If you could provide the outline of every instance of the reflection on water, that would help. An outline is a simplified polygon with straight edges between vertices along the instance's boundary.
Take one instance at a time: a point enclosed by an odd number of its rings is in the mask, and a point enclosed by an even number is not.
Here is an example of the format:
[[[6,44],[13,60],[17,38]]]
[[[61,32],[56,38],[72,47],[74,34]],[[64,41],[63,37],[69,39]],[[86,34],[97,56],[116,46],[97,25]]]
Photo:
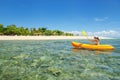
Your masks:
[[[83,54],[81,53],[85,54],[94,53],[95,55],[104,54],[112,54],[114,50],[103,50],[105,51],[97,50],[91,50],[79,48],[72,48],[72,51],[78,53],[79,53]]]

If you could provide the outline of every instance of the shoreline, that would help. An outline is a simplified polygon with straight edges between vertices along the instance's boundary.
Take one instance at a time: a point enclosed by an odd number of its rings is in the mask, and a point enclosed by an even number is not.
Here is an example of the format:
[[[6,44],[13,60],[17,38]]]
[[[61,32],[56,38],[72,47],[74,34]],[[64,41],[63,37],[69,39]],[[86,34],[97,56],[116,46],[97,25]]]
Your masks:
[[[94,36],[88,36],[88,38],[85,36],[0,36],[0,40],[68,40],[81,39],[93,39]],[[113,39],[115,38],[103,37],[98,37],[101,39]]]

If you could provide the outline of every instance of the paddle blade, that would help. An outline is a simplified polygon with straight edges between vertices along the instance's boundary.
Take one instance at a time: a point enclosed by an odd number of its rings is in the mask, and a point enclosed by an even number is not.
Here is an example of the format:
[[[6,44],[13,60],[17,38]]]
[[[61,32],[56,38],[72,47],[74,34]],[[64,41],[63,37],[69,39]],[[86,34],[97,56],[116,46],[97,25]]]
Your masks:
[[[87,36],[86,30],[85,32],[83,29],[82,34],[85,36]]]

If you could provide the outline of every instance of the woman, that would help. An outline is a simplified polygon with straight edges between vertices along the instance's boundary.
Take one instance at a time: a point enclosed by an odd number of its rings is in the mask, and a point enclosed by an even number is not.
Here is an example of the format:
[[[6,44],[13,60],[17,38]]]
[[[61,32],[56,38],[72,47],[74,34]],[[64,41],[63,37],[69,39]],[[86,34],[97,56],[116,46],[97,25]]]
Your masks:
[[[98,37],[94,37],[94,40],[93,40],[95,43],[95,45],[99,45],[100,43],[100,41]]]

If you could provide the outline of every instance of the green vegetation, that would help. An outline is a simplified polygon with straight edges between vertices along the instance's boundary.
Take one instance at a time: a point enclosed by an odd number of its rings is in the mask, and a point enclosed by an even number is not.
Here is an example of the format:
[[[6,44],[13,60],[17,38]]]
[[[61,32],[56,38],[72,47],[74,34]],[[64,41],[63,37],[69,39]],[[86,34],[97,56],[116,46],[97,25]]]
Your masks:
[[[48,36],[55,35],[62,36],[60,35],[69,36],[73,36],[73,34],[71,33],[66,33],[62,31],[58,30],[50,30],[44,27],[41,27],[37,29],[35,28],[30,28],[32,29],[21,27],[17,27],[17,26],[13,24],[14,25],[10,25],[5,27],[4,26],[3,24],[0,24],[0,35],[19,35],[17,36],[21,35],[25,35],[23,36],[28,35],[32,35],[30,36],[35,35],[44,35]]]

